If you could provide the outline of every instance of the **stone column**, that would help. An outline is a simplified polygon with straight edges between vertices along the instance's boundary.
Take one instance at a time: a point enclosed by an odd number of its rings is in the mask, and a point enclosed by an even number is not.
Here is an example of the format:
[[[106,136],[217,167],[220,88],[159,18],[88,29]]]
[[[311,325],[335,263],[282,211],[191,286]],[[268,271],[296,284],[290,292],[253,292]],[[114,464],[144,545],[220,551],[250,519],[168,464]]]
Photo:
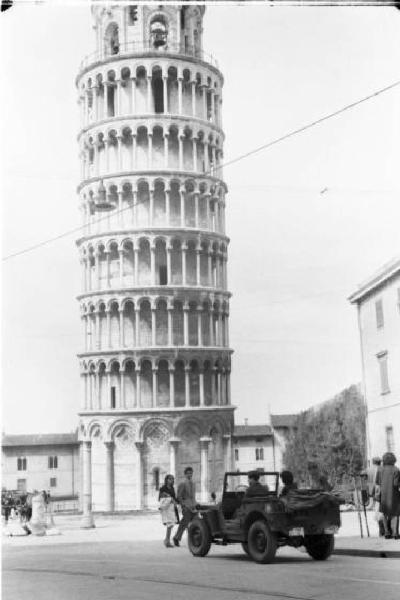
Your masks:
[[[201,455],[200,474],[200,494],[202,502],[207,502],[209,498],[208,479],[208,448],[211,438],[207,437],[201,437],[200,440]]]
[[[208,253],[208,283],[209,287],[213,287],[212,265],[212,251],[209,250]]]
[[[193,148],[193,171],[197,171],[197,138],[195,137],[192,138]]]
[[[156,280],[155,282],[156,276],[155,278],[156,275],[155,270],[156,272],[155,265],[155,247],[153,243],[150,248],[151,268],[151,285],[156,285]]]
[[[186,258],[187,248],[186,246],[182,244],[182,285],[186,285],[187,280],[186,277]]]
[[[152,133],[148,133],[148,147],[147,166],[149,170],[151,170],[153,166],[153,158],[152,153],[153,155],[152,146],[153,145],[152,142],[153,135]]]
[[[169,371],[169,386],[170,396],[169,403],[170,407],[174,407],[175,403],[174,377],[175,369],[175,368],[170,366]]]
[[[178,114],[181,115],[182,115],[182,85],[183,79],[182,77],[178,77]]]
[[[139,348],[140,342],[140,308],[138,307],[136,305],[134,309],[135,313],[135,346]]]
[[[139,248],[135,247],[134,250],[134,282],[135,286],[139,286]]]
[[[121,171],[123,170],[122,165],[122,139],[123,139],[122,135],[117,135],[117,164],[117,171]]]
[[[152,404],[153,408],[157,408],[158,385],[158,373],[157,368],[152,367]]]
[[[137,137],[135,133],[132,133],[132,148],[131,165],[131,169],[134,170],[135,170],[137,161],[136,158],[136,137]],[[135,199],[134,197],[134,201],[135,203]]]
[[[208,147],[208,143],[205,139],[203,142],[204,152],[204,168],[206,173],[210,172],[209,171],[209,164]]]
[[[226,373],[226,387],[227,401],[227,405],[230,405],[231,403],[231,399],[230,380],[230,372],[232,372],[228,369]]]
[[[151,307],[151,340],[152,340],[151,344],[154,348],[156,345],[156,309],[155,307]]]
[[[114,512],[114,466],[113,455],[114,443],[115,442],[111,441],[104,442],[106,449],[106,481],[105,485],[106,489],[105,497],[106,511],[109,512]]]
[[[213,319],[213,308],[211,307],[209,314],[209,330],[210,346],[214,346],[215,344],[214,336]]]
[[[222,404],[221,397],[221,373],[218,369],[217,374],[217,404],[220,406]]]
[[[125,395],[125,372],[121,367],[120,374],[120,393],[119,404],[119,408],[125,409],[126,408]]]
[[[151,76],[147,76],[147,112],[150,113],[152,112],[151,101],[151,88],[152,88],[151,84],[152,78]]]
[[[108,83],[109,82],[105,81],[103,83],[104,94],[103,99],[103,119],[108,119]]]
[[[204,390],[204,371],[202,370],[200,370],[199,375],[199,382],[200,402],[200,406],[204,406],[205,405]]]
[[[119,312],[119,322],[120,326],[119,331],[119,344],[120,348],[124,348],[124,322],[123,313],[123,309],[120,305]]]
[[[208,194],[204,194],[204,195],[206,202],[206,228],[211,230],[212,229],[210,219],[210,195]]]
[[[176,479],[177,473],[177,455],[178,447],[180,440],[180,439],[173,437],[169,439],[170,449],[170,472]]]
[[[180,217],[181,222],[180,224],[183,229],[185,226],[185,194],[183,190],[181,190],[179,191],[180,197]]]
[[[191,83],[192,89],[192,116],[195,117],[196,115],[196,81],[192,81]]]
[[[136,377],[136,402],[137,408],[141,408],[141,374],[140,367],[135,369]]]
[[[119,283],[120,287],[123,287],[124,283],[124,251],[123,249],[119,249]]]
[[[172,256],[171,258],[172,247],[168,245],[167,250],[167,285],[171,285],[172,283]]]
[[[224,447],[224,464],[225,462],[224,468],[226,472],[228,472],[232,470],[232,439],[230,434],[225,434],[223,435]]]
[[[200,286],[201,285],[200,278],[200,267],[201,251],[199,247],[197,248],[196,249],[196,286]]]
[[[144,443],[142,442],[135,442],[137,450],[137,471],[136,475],[137,487],[137,509],[139,510],[143,508],[143,464],[142,466],[143,457],[142,459]]]
[[[98,310],[95,313],[95,347],[96,349],[100,349],[101,345],[100,334],[100,314]]]
[[[166,226],[169,227],[170,227],[171,222],[170,215],[170,199],[171,191],[170,189],[166,189],[165,191],[166,197]]]
[[[163,94],[164,114],[168,113],[169,112],[168,101],[168,91],[167,87],[168,77],[163,76]]]
[[[179,151],[179,163],[178,167],[179,171],[182,171],[183,169],[183,137],[185,136],[178,135]]]
[[[206,120],[207,120],[207,87],[206,85],[202,85],[202,89],[203,95],[202,94],[203,104],[203,119]]]
[[[188,347],[189,341],[189,307],[187,303],[185,303],[183,307],[183,314],[184,320],[183,318],[184,332],[184,345]]]
[[[117,192],[118,198],[118,224],[120,228],[124,228],[124,217],[125,213],[123,209],[123,193],[122,189]],[[121,170],[122,168],[122,162],[121,164]],[[122,141],[122,136],[121,139]]]
[[[95,527],[92,511],[92,483],[91,446],[91,441],[87,440],[82,441],[83,465],[83,482],[82,499],[83,515],[80,523],[80,527],[86,529]]]
[[[168,139],[169,135],[167,133],[163,135],[164,153],[164,169],[168,169],[169,158],[168,143]]]
[[[198,346],[203,346],[202,333],[202,307],[197,307],[197,320],[198,340]]]
[[[199,227],[199,192],[194,192],[195,208],[195,228],[198,229]]]
[[[116,80],[116,114],[118,117],[121,113],[121,84],[122,84],[121,80]]]
[[[111,312],[109,308],[106,311],[106,317],[107,337],[107,348],[111,348]]]
[[[185,407],[188,408],[190,407],[190,388],[189,379],[190,367],[186,365],[185,365],[184,369],[185,375]]]
[[[172,305],[168,305],[167,308],[167,315],[168,341],[168,346],[172,346],[173,344],[173,324],[172,313],[173,309]]]
[[[109,251],[105,251],[106,259],[106,287],[109,288],[110,286],[110,253]]]

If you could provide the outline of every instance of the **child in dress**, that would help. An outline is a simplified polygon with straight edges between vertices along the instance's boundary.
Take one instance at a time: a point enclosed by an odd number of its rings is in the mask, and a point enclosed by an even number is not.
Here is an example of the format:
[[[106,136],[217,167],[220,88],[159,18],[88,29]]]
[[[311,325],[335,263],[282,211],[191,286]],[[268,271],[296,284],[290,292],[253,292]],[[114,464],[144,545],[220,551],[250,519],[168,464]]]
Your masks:
[[[179,522],[177,507],[177,502],[174,487],[174,477],[169,474],[165,476],[164,484],[159,491],[159,508],[161,515],[162,522],[166,527],[166,536],[164,540],[164,545],[168,548],[174,547],[170,540],[173,526]]]

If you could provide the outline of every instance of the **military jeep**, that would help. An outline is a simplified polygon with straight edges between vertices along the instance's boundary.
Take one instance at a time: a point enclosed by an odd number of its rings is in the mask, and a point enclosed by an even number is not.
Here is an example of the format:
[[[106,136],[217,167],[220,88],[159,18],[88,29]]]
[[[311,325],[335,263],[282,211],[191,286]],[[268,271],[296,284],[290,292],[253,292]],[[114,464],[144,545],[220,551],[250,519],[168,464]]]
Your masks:
[[[279,472],[259,472],[261,486],[257,491],[258,496],[246,494],[248,472],[226,472],[224,478],[222,501],[216,505],[207,504],[199,505],[196,515],[191,522],[188,529],[188,542],[191,553],[197,557],[207,556],[212,543],[222,545],[241,543],[243,550],[257,563],[270,563],[274,558],[278,548],[284,546],[303,547],[314,560],[326,560],[334,550],[334,535],[340,527],[340,500],[333,494],[319,490],[293,490],[283,497],[278,496]]]

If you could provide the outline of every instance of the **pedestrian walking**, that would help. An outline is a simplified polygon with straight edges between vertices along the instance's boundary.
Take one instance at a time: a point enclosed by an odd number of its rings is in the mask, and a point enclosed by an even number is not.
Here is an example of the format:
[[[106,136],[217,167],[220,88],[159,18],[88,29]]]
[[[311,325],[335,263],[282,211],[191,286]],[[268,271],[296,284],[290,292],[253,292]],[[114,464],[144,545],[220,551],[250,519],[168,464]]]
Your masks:
[[[382,459],[378,456],[372,457],[372,465],[367,468],[368,486],[368,490],[370,498],[370,506],[374,512],[374,518],[378,524],[379,532],[379,536],[382,537],[385,535],[385,531],[383,523],[383,516],[379,509],[379,503],[375,499],[375,484],[377,476],[377,473],[381,468]]]
[[[197,504],[195,495],[196,493],[195,488],[195,484],[192,479],[193,477],[193,469],[189,466],[185,468],[184,472],[185,480],[179,484],[177,494],[177,499],[182,509],[182,518],[173,539],[175,546],[179,546],[183,534],[195,514],[195,509]]]
[[[166,527],[166,535],[164,541],[164,545],[169,548],[174,547],[170,539],[172,530],[175,524],[179,523],[179,518],[177,508],[177,500],[174,487],[174,478],[172,474],[167,474],[164,480],[164,484],[159,491],[159,508],[161,515],[162,522]]]
[[[382,459],[383,467],[377,471],[376,480],[376,500],[379,501],[379,509],[383,516],[383,523],[385,531],[385,538],[389,539],[393,537],[396,539],[400,539],[399,530],[400,504],[400,471],[395,465],[396,461],[396,457],[392,452],[388,452],[383,455]]]

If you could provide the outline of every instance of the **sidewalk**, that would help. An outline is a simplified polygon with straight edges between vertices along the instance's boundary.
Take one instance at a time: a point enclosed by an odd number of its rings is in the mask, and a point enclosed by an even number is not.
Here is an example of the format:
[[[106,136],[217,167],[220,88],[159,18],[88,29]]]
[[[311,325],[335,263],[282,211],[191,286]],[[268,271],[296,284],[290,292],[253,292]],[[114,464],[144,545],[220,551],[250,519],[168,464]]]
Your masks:
[[[66,544],[120,542],[157,541],[163,534],[163,529],[158,511],[109,515],[99,514],[94,517],[96,526],[92,529],[80,529],[81,515],[55,515],[54,519],[57,535],[51,535],[51,529],[48,535],[40,537],[34,535],[17,537],[7,537],[4,527],[2,539],[4,546],[34,546]],[[335,554],[384,558],[400,558],[400,540],[385,540],[377,536],[377,525],[372,519],[368,521],[371,537],[366,537],[361,538],[357,513],[342,513],[342,526],[335,538]],[[366,536],[365,524],[363,521],[363,531]]]

